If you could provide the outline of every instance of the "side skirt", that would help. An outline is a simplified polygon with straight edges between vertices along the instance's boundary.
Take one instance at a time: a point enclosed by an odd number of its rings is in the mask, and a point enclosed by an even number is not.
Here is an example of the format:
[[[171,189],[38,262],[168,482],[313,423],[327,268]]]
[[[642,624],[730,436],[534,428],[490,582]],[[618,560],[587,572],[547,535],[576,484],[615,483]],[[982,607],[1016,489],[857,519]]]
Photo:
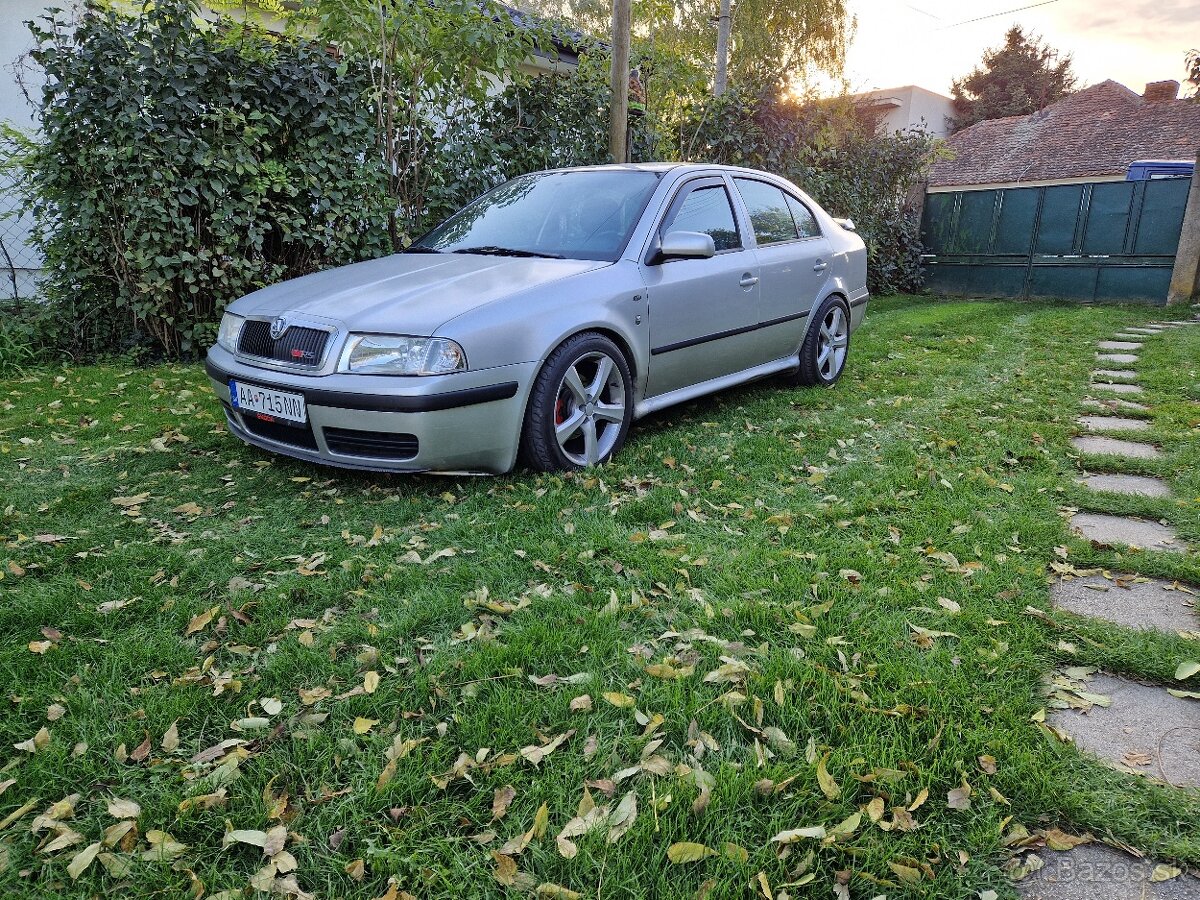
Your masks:
[[[784,372],[795,371],[799,365],[799,354],[766,363],[744,370],[678,389],[667,393],[644,399],[637,403],[634,410],[634,419],[638,419],[664,408],[691,400],[735,386]]]

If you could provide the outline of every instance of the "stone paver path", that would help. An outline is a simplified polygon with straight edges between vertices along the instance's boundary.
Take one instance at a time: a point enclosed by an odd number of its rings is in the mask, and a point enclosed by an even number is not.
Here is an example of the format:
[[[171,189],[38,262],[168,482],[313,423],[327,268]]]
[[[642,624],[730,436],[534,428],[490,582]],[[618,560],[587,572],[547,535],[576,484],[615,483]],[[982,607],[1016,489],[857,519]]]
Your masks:
[[[1131,410],[1148,411],[1149,407],[1143,404],[1118,398],[1106,398],[1102,399],[1090,398],[1086,398],[1081,401],[1083,405],[1111,410],[1124,409]]]
[[[1070,517],[1070,527],[1085,539],[1107,546],[1125,546],[1160,552],[1183,553],[1186,548],[1172,528],[1157,522],[1127,517],[1099,513],[1079,512]]]
[[[1139,386],[1135,384],[1100,382],[1093,382],[1093,389],[1125,394],[1139,394],[1143,393],[1143,389]]]
[[[1080,478],[1080,483],[1094,491],[1136,496],[1157,497],[1169,497],[1172,491],[1167,483],[1157,478],[1119,474],[1094,474]]]
[[[1080,452],[1091,455],[1098,455],[1119,456],[1140,459],[1151,459],[1158,458],[1162,455],[1159,449],[1149,444],[1097,436],[1081,436],[1072,439],[1071,443]]]
[[[1155,861],[1136,858],[1104,844],[1088,843],[1065,852],[1040,849],[1035,852],[1043,867],[1017,884],[1018,893],[1026,900],[1200,900],[1200,879],[1184,873],[1164,881],[1150,881],[1156,865]],[[1020,862],[1027,863],[1030,858],[1027,854]]]
[[[1149,424],[1146,420],[1115,416],[1084,415],[1077,419],[1077,423],[1090,430],[1127,431],[1137,431],[1149,429]]]
[[[1171,695],[1167,687],[1147,685],[1097,672],[1094,667],[1076,666],[1058,669],[1044,680],[1049,723],[1081,749],[1121,769],[1185,788],[1200,787],[1200,700]],[[1200,878],[1098,843],[1086,843],[1062,853],[1043,848],[1021,854],[1009,864],[1019,894],[1029,900],[1200,900]],[[1169,582],[1129,574],[1103,575],[1094,569],[1090,574],[1052,580],[1050,594],[1054,607],[1130,629],[1189,634],[1200,631],[1197,590]],[[1189,553],[1189,549],[1170,526],[1153,521],[1084,510],[1073,513],[1067,522],[1074,533],[1097,544],[1156,552]],[[1085,471],[1075,481],[1096,494],[1169,498],[1173,494],[1167,481],[1147,476]],[[1114,414],[1121,409],[1151,410],[1147,405],[1119,397],[1087,398],[1081,404],[1108,413],[1079,415],[1077,423],[1084,432],[1149,431],[1150,421]],[[1127,328],[1110,340],[1097,342],[1096,365],[1136,366],[1142,338],[1168,331],[1172,323],[1154,323],[1145,327]],[[1072,439],[1072,445],[1086,457],[1160,458],[1164,453],[1152,444],[1084,433]],[[1135,368],[1097,368],[1092,374],[1092,390],[1121,395],[1143,394]]]
[[[1056,709],[1049,714],[1048,720],[1071,735],[1078,747],[1126,770],[1148,775],[1181,787],[1200,786],[1200,719],[1197,715],[1197,701],[1174,697],[1162,687],[1145,685],[1104,674],[1096,674],[1085,681],[1089,699],[1098,696],[1111,702],[1107,707],[1094,702],[1085,709]]]
[[[1051,588],[1051,597],[1055,606],[1080,615],[1103,619],[1133,629],[1152,629],[1168,632],[1200,630],[1200,612],[1196,608],[1197,595],[1178,588],[1172,583],[1154,579],[1139,579],[1131,575],[1116,575],[1112,581],[1098,574],[1055,581]],[[1200,702],[1194,714],[1200,722]]]

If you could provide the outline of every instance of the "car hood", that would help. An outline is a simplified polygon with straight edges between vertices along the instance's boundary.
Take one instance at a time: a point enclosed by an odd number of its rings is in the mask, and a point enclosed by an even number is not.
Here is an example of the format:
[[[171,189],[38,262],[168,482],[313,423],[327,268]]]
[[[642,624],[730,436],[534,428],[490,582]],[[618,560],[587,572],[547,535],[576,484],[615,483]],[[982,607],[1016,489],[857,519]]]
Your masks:
[[[229,310],[240,315],[272,316],[294,314],[338,324],[352,331],[430,335],[449,320],[478,307],[554,281],[610,265],[602,261],[502,257],[467,254],[399,254],[324,271],[266,287],[232,303]]]

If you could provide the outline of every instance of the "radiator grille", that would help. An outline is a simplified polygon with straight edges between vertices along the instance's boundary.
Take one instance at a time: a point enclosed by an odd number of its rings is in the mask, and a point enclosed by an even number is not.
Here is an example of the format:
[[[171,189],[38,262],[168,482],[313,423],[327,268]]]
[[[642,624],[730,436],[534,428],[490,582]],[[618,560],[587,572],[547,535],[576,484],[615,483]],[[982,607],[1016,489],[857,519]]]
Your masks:
[[[238,347],[239,353],[313,369],[319,366],[329,335],[327,331],[299,326],[290,326],[278,340],[270,337],[270,322],[258,320],[247,320],[242,327]]]

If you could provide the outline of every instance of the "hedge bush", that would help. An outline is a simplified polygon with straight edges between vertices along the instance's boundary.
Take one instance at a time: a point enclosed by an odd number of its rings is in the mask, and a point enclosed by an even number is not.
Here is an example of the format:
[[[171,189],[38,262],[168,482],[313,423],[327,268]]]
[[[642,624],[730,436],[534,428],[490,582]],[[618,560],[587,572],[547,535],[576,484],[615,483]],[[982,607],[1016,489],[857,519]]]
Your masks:
[[[40,102],[42,139],[28,150],[26,186],[47,268],[46,298],[61,329],[55,342],[72,353],[111,349],[149,338],[168,356],[191,355],[208,344],[226,303],[267,283],[383,253],[387,238],[382,166],[373,150],[373,116],[363,98],[370,84],[362,69],[331,57],[322,44],[266,36],[228,22],[214,29],[197,20],[190,0],[159,0],[135,18],[90,3],[73,26],[57,18],[32,27],[37,44],[31,55],[48,75]]]

